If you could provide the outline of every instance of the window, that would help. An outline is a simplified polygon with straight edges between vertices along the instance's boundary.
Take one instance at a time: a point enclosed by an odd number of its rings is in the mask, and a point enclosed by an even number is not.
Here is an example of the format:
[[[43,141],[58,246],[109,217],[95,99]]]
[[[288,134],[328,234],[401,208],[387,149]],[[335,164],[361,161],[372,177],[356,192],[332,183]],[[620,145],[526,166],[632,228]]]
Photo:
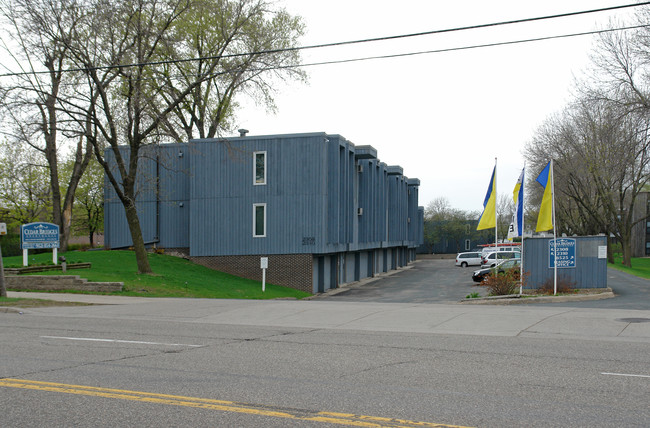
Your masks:
[[[266,204],[253,204],[253,237],[266,237]]]
[[[254,170],[254,185],[266,185],[266,152],[253,152]]]

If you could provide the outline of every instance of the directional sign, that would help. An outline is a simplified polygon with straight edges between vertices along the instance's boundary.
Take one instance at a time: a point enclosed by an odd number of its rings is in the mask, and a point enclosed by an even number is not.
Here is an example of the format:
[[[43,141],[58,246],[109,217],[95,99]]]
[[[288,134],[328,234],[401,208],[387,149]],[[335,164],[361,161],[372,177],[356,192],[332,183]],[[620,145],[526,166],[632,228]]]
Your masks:
[[[576,240],[571,238],[557,238],[559,239],[549,241],[549,268],[555,268],[555,262],[557,259],[557,268],[576,268]],[[555,245],[554,241],[558,243]],[[555,253],[557,250],[557,256]]]
[[[59,226],[55,224],[42,222],[35,222],[37,223],[32,223],[21,225],[21,247],[23,250],[30,249],[40,249],[59,248]]]

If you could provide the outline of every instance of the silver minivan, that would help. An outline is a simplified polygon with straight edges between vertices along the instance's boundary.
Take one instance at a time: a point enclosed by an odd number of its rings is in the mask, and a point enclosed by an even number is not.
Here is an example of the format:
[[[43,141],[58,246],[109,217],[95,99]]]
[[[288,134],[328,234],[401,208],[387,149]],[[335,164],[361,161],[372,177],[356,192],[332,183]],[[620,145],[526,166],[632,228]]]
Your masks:
[[[457,253],[455,266],[466,267],[472,265],[481,265],[481,258],[482,252],[465,252],[461,253]]]

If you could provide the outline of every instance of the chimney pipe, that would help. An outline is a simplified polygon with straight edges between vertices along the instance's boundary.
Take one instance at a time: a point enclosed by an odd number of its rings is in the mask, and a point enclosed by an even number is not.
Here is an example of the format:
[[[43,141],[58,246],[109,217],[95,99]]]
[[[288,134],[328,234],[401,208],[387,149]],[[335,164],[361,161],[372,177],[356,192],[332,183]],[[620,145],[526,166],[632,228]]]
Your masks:
[[[240,132],[240,137],[245,137],[246,135],[249,131],[246,129],[242,129],[244,128],[238,130],[239,134]]]

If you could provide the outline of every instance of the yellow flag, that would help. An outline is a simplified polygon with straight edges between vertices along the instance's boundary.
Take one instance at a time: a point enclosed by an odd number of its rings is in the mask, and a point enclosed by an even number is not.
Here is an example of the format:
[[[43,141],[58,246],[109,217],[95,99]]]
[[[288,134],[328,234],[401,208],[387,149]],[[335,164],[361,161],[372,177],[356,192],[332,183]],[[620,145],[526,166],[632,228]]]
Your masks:
[[[479,230],[487,229],[496,227],[496,167],[495,165],[492,176],[483,205],[484,206],[484,210],[480,218],[477,228]]]
[[[552,208],[553,202],[553,187],[551,165],[550,161],[535,180],[544,187],[544,192],[541,205],[536,228],[537,232],[553,229],[553,212]]]

